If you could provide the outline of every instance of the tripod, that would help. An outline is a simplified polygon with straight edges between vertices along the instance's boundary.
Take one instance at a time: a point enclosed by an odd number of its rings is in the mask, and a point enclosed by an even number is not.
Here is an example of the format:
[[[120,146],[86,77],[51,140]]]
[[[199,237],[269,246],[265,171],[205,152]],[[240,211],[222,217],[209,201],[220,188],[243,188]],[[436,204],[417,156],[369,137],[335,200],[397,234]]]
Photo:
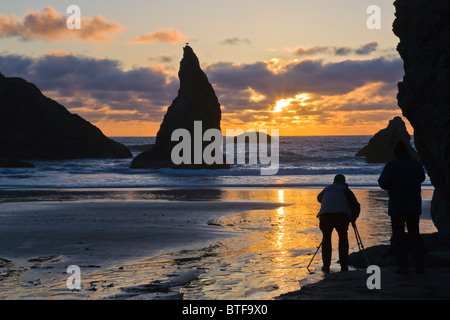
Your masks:
[[[352,222],[352,225],[354,229],[355,235],[357,242],[359,250],[362,251],[368,268],[369,265],[370,266],[369,260],[365,251],[360,235],[355,222]]]
[[[370,266],[370,264],[364,247],[358,230],[355,222],[352,222],[352,226],[354,229],[355,235],[357,242],[358,247],[361,252],[362,250],[367,266]],[[307,268],[308,272],[312,272],[309,269],[310,266],[321,247],[322,246],[322,242],[321,242],[313,256],[306,268]]]
[[[308,272],[312,272],[309,270],[309,267],[314,259],[316,255],[320,249],[322,245],[322,242],[321,242],[316,251],[311,260],[307,266],[307,267]]]

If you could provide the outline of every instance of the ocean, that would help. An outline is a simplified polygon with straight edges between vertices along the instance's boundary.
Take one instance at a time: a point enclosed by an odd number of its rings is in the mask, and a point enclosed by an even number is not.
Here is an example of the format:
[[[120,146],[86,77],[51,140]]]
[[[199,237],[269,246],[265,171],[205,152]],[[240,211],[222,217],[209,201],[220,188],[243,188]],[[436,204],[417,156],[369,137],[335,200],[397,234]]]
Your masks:
[[[364,158],[355,157],[356,152],[368,143],[370,136],[297,136],[293,137],[281,136],[279,142],[279,169],[276,175],[261,176],[261,164],[233,164],[230,169],[216,170],[190,170],[162,169],[154,170],[130,169],[131,159],[79,159],[59,161],[32,161],[36,168],[28,169],[0,169],[0,189],[68,189],[91,188],[97,189],[118,188],[218,188],[229,187],[252,188],[259,187],[282,188],[296,187],[319,188],[332,182],[334,175],[340,173],[345,175],[350,186],[354,188],[378,188],[377,180],[384,165],[367,163]],[[155,137],[116,137],[111,138],[126,145],[135,157],[143,151],[148,150],[155,141]],[[428,178],[423,184],[423,188],[433,188]]]

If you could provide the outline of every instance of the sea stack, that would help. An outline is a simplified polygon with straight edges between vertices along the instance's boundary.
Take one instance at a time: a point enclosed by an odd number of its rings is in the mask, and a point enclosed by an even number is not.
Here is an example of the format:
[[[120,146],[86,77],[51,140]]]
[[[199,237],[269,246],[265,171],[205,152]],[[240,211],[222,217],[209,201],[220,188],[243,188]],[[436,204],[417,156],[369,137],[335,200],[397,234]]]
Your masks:
[[[19,159],[38,160],[36,159],[49,160],[84,158],[129,158],[133,155],[125,146],[106,137],[100,129],[75,114],[70,113],[66,108],[55,101],[43,95],[35,85],[21,78],[5,77],[0,72],[0,158],[6,159],[4,166],[21,165]]]
[[[404,74],[403,81],[398,84],[399,90],[397,99],[404,116],[409,120],[414,129],[415,145],[435,189],[431,205],[431,215],[434,223],[441,234],[450,239],[450,18],[450,1],[434,0],[398,0],[394,2],[396,10],[396,17],[393,27],[394,32],[400,39],[397,49],[404,62]]]
[[[180,82],[180,87],[177,96],[169,107],[165,115],[159,130],[157,134],[155,143],[151,150],[139,154],[131,163],[131,168],[150,168],[154,169],[165,168],[210,169],[228,168],[227,164],[210,164],[202,163],[195,164],[193,159],[190,164],[173,164],[171,157],[171,153],[174,146],[180,142],[171,140],[173,130],[180,129],[187,129],[194,140],[194,122],[201,121],[202,127],[202,134],[209,129],[216,129],[220,130],[221,112],[221,107],[213,88],[206,75],[200,67],[199,60],[191,47],[188,45],[183,48],[184,52],[180,65],[178,75]],[[194,149],[191,154],[194,158]]]
[[[419,158],[416,151],[413,148],[410,143],[410,136],[406,128],[405,122],[399,117],[395,117],[394,119],[390,120],[388,126],[377,133],[370,139],[368,145],[364,146],[356,155],[358,157],[365,157],[368,163],[385,163],[395,158],[394,152],[394,148],[397,142],[401,139],[407,145],[410,155],[417,159]]]

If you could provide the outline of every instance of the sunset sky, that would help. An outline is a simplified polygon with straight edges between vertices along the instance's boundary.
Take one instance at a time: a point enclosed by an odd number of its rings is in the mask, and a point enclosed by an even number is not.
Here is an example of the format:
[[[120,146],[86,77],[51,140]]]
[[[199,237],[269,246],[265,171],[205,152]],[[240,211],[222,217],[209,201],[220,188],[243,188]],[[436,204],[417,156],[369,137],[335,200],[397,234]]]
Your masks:
[[[397,86],[403,75],[402,61],[395,50],[398,40],[392,32],[394,13],[393,0],[279,0],[275,1],[259,0],[163,0],[57,1],[21,0],[4,2],[0,6],[0,71],[7,77],[18,76],[36,84],[45,94],[99,127],[107,136],[155,136],[167,108],[176,96],[179,85],[177,74],[185,43],[189,42],[214,88],[222,106],[222,129],[279,129],[281,135],[370,135],[385,127],[390,119],[401,114],[396,102]],[[71,30],[66,27],[67,7],[73,4],[81,8],[81,30]],[[369,30],[365,23],[370,15],[366,11],[371,4],[381,7],[381,30]]]

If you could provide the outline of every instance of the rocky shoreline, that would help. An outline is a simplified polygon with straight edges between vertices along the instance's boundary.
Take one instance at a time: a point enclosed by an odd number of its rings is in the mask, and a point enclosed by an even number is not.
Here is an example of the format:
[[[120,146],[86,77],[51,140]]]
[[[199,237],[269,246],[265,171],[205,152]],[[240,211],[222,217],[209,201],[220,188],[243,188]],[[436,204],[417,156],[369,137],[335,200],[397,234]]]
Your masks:
[[[350,264],[357,269],[346,272],[333,272],[325,275],[324,279],[316,283],[305,285],[300,290],[281,295],[276,300],[380,300],[445,300],[450,298],[450,242],[442,237],[437,233],[422,235],[425,246],[425,259],[426,269],[425,274],[416,273],[415,270],[410,270],[410,274],[402,275],[395,273],[396,265],[392,250],[389,245],[382,245],[366,248],[366,252],[371,264],[380,267],[381,289],[369,289],[367,285],[368,279],[372,274],[367,272],[362,253],[357,252],[350,255]]]

